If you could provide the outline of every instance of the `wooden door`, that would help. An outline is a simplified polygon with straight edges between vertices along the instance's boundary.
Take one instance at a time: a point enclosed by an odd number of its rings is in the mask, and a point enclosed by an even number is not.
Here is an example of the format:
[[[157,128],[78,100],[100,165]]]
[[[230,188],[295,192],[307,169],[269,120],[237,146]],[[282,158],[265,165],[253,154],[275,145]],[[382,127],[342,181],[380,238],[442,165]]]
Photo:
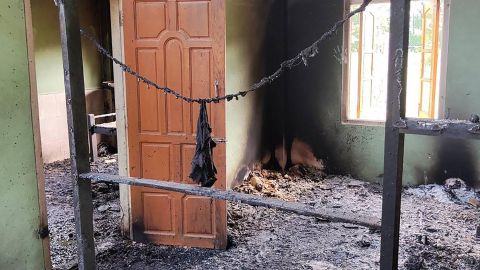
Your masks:
[[[185,95],[195,97],[212,97],[218,94],[223,95],[225,71],[225,11],[224,0],[123,0],[124,45],[126,62],[148,78],[178,91]],[[186,103],[162,92],[137,81],[134,77],[126,75],[126,85],[129,168],[131,176],[193,184],[189,177],[191,162],[195,149],[195,134],[199,105]],[[152,242],[159,244],[214,248],[226,248],[226,206],[224,202],[201,197],[145,188],[131,187],[131,202],[132,228],[134,240]],[[207,105],[214,138],[225,138],[225,103]],[[214,187],[225,190],[225,145],[219,144],[214,151],[214,157],[218,171],[218,180]],[[214,85],[217,80],[219,85],[217,94]]]

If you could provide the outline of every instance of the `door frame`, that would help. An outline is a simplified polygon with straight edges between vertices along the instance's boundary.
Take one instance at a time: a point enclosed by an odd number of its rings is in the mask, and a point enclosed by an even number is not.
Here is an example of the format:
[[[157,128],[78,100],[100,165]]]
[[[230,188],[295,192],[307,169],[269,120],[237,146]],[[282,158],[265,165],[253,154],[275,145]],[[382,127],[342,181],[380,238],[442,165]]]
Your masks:
[[[114,80],[114,84],[116,115],[117,141],[118,157],[118,163],[119,175],[124,176],[129,176],[128,138],[126,117],[127,113],[125,83],[125,75],[123,71],[118,65],[113,65]],[[122,0],[110,0],[110,4],[112,45],[112,55],[116,58],[125,63],[124,54],[123,20]],[[130,188],[128,185],[119,185],[121,213],[121,230],[123,235],[133,239],[133,236],[130,224],[131,219]]]
[[[49,235],[42,235],[48,231],[48,216],[45,189],[45,183],[44,164],[42,156],[42,151],[40,127],[38,97],[35,62],[35,53],[31,1],[29,0],[24,0],[23,3],[24,7],[27,51],[29,77],[30,95],[30,101],[32,122],[35,162],[35,174],[37,181],[38,202],[39,210],[39,226],[38,235],[41,239],[43,252],[44,264],[44,269],[52,269]]]

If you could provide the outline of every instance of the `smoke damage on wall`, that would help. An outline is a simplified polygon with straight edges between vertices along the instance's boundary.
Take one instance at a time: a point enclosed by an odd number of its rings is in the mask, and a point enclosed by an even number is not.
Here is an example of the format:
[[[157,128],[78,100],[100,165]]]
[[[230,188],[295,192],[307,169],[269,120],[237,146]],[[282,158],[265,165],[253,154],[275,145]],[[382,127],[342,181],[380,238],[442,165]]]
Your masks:
[[[246,166],[261,159],[268,168],[286,169],[294,163],[292,157],[299,142],[316,159],[324,161],[327,173],[347,175],[366,180],[380,182],[383,176],[384,127],[372,124],[356,125],[342,122],[342,64],[338,56],[339,48],[343,47],[343,36],[341,30],[333,38],[322,44],[318,57],[310,60],[307,67],[300,66],[288,72],[287,76],[263,91],[251,97],[253,101],[253,111],[249,123],[246,150],[241,163]],[[265,60],[261,66],[253,66],[251,75],[256,78],[272,70],[283,59],[293,56],[323,33],[344,14],[344,1],[292,0],[271,0],[267,9],[262,11],[265,15],[265,33],[256,37],[256,42],[261,43],[262,51],[254,56]],[[478,153],[480,146],[476,142],[418,136],[407,136],[405,147],[404,184],[440,183],[449,178],[460,178],[470,185],[479,185],[478,177],[479,173]],[[465,45],[458,41],[465,38],[466,34],[463,28],[465,18],[459,17],[460,7],[453,7],[450,16],[450,34],[448,60],[447,94],[441,98],[450,112],[449,116],[460,119],[467,117],[478,107],[478,92],[471,90],[477,76],[465,76]],[[235,173],[237,180],[241,179],[248,171],[244,166]]]
[[[471,145],[470,141],[455,139],[439,139],[436,148],[437,162],[431,169],[430,174],[436,183],[441,184],[448,178],[459,178],[466,182],[467,185],[474,186],[478,178],[476,170],[476,163],[474,149]]]

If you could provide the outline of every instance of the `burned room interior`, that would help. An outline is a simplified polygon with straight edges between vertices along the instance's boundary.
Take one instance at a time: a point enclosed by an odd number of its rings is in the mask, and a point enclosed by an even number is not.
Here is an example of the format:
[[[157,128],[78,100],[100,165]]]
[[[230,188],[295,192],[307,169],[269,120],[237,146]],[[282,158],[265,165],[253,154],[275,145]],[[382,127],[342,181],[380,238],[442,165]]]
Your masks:
[[[0,3],[1,58],[5,63],[0,68],[0,147],[0,212],[6,218],[0,219],[0,269],[412,269],[480,269],[480,95],[479,56],[480,38],[475,34],[480,20],[480,2],[473,0],[266,0],[6,0]]]

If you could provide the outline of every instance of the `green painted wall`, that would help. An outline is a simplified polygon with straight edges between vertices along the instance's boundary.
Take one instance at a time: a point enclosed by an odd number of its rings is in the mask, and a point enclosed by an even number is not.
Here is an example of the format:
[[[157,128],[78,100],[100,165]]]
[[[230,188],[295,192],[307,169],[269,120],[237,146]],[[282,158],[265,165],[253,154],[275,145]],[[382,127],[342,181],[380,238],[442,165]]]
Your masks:
[[[0,162],[0,269],[42,269],[44,264],[42,241],[36,236],[39,225],[39,210],[32,124],[32,119],[26,37],[26,32],[23,0],[2,0],[0,4],[0,43],[3,47],[0,51],[0,58],[2,62],[0,66],[0,147],[1,151]]]
[[[233,93],[245,89],[266,74],[271,73],[277,67],[286,52],[284,27],[285,21],[285,0],[226,0],[227,11],[226,86],[228,93]],[[258,160],[283,140],[283,101],[284,81],[280,80],[276,83],[244,98],[237,102],[231,102],[226,104],[227,130],[227,179],[231,181],[241,175],[240,167]]]
[[[446,104],[445,108],[449,113],[451,118],[468,119],[472,113],[480,114],[480,81],[479,70],[480,56],[477,49],[480,48],[480,37],[476,32],[480,23],[480,2],[475,0],[467,0],[457,1],[453,0],[451,6],[450,30],[448,58]],[[464,178],[472,182],[475,181],[476,185],[480,187],[480,143],[477,141],[450,141],[448,145],[442,141],[437,141],[437,146],[445,159],[445,165],[458,166],[457,171],[451,169],[453,175],[464,175]],[[453,156],[446,151],[445,147],[455,153]]]
[[[63,65],[61,51],[59,27],[58,10],[54,4],[54,0],[36,0],[32,2],[32,11],[34,31],[35,49],[35,56],[37,75],[38,92],[40,95],[45,94],[61,93],[64,91],[63,72]],[[84,62],[85,85],[86,89],[99,87],[101,82],[101,58],[91,43],[83,38],[82,43],[82,50]],[[99,12],[95,1],[79,1],[82,27],[98,35],[100,24]]]
[[[340,122],[342,66],[334,57],[334,50],[343,46],[341,33],[320,47],[321,55],[311,62],[309,68],[301,67],[289,74],[287,97],[287,137],[301,139],[312,145],[317,156],[326,160],[331,173],[351,174],[356,177],[373,181],[381,181],[383,173],[383,155],[384,133],[382,127],[345,125]],[[453,1],[451,9],[446,102],[445,107],[450,113],[451,118],[467,118],[472,112],[480,113],[480,77],[478,73],[480,38],[475,31],[480,22],[480,2],[476,0]],[[480,144],[475,141],[467,141],[416,136],[406,137],[404,176],[404,184],[415,184],[429,182],[440,182],[450,177],[459,177],[473,184],[479,185],[480,166],[479,157]],[[324,32],[343,15],[343,1],[288,0],[287,34],[288,38],[288,54],[292,56],[309,44]]]
[[[471,112],[480,112],[480,79],[478,67],[479,67],[480,56],[478,52],[480,45],[480,36],[475,32],[480,22],[480,2],[475,0],[464,0],[460,1],[452,1],[451,14],[448,66],[446,108],[450,109],[451,117],[458,118],[466,118],[470,116]]]

